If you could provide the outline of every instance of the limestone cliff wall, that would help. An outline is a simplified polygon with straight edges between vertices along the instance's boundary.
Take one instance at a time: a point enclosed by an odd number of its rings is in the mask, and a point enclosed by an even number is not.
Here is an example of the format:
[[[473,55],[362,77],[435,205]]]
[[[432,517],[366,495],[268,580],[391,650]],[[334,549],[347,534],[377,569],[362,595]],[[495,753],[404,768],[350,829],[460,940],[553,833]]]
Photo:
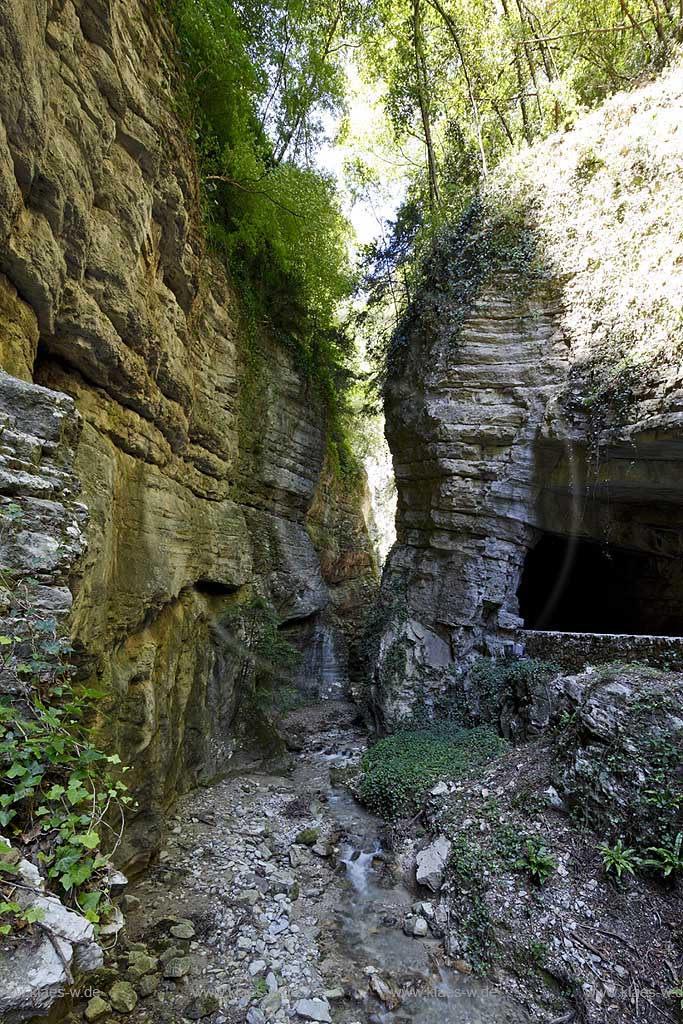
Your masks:
[[[459,671],[476,655],[495,655],[524,639],[520,589],[531,550],[537,552],[530,600],[552,605],[573,566],[591,557],[574,617],[599,632],[681,633],[683,629],[683,441],[681,299],[683,146],[678,123],[682,97],[679,66],[633,92],[616,97],[565,135],[557,135],[501,170],[486,201],[504,221],[506,209],[522,210],[535,239],[538,265],[528,278],[504,264],[485,277],[476,297],[452,329],[448,318],[414,317],[398,369],[390,376],[386,398],[387,436],[393,455],[398,491],[397,539],[383,582],[387,609],[373,693],[378,716],[389,727],[412,713],[423,699],[429,705],[457,691]],[[558,541],[563,555],[550,565]]]
[[[315,634],[327,657],[313,664],[309,690],[342,685],[347,671],[347,641],[337,608],[360,604],[376,573],[358,488],[350,500],[323,475],[327,432],[325,407],[290,357],[265,335],[258,340],[258,375],[254,385],[254,349],[246,347],[238,303],[222,267],[206,254],[201,236],[195,161],[174,108],[174,47],[154,3],[141,0],[7,0],[0,9],[0,364],[8,375],[0,379],[3,414],[1,490],[26,504],[25,526],[9,540],[8,562],[18,568],[29,560],[61,613],[69,615],[82,672],[104,689],[100,724],[132,770],[139,807],[124,854],[142,864],[157,844],[165,807],[178,791],[215,773],[233,747],[234,659],[225,647],[220,619],[231,602],[254,589],[268,596],[295,639]],[[325,530],[307,529],[311,522],[325,523]]]

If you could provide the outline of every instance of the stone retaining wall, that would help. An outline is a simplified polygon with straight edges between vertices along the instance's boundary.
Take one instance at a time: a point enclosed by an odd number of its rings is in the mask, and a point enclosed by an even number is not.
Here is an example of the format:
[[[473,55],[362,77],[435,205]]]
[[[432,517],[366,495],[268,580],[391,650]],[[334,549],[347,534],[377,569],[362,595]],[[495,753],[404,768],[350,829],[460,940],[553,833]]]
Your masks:
[[[520,631],[518,637],[524,656],[551,660],[567,671],[578,671],[587,665],[614,662],[641,663],[664,669],[683,669],[683,637],[643,635],[577,633],[554,631]]]

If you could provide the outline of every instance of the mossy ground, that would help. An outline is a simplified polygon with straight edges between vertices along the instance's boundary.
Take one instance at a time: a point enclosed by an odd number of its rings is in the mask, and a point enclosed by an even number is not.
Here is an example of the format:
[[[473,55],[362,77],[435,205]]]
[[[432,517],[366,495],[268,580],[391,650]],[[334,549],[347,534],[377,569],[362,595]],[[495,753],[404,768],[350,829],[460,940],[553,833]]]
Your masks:
[[[466,776],[501,753],[508,746],[493,730],[486,727],[464,729],[447,724],[426,729],[401,731],[380,741],[368,750],[364,758],[358,792],[361,800],[367,807],[389,821],[405,816],[418,808],[429,787],[441,779]]]

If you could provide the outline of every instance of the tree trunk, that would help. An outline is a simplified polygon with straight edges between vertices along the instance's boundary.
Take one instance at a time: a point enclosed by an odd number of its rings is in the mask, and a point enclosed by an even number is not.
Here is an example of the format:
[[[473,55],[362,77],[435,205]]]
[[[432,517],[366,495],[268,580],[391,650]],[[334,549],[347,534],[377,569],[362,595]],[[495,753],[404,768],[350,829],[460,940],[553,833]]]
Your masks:
[[[538,84],[535,65],[531,48],[526,40],[527,23],[520,0],[516,0],[516,6],[518,11],[522,33],[522,43],[531,78],[536,95],[538,113],[541,124],[543,119],[543,112],[541,102],[541,96]]]
[[[524,81],[524,77],[518,51],[514,39],[514,28],[510,14],[507,0],[502,0],[502,5],[504,14],[510,28],[513,43],[514,53],[514,60],[519,92],[519,101],[524,133],[527,142],[531,145],[532,137],[526,104],[525,95],[526,84]]]
[[[415,56],[418,98],[426,148],[430,198],[430,205],[433,210],[441,205],[441,198],[438,180],[438,172],[432,134],[429,104],[429,95],[426,62],[424,55],[424,43],[422,33],[422,26],[420,4],[420,0],[412,0],[413,16],[413,44]]]
[[[480,114],[473,87],[472,80],[470,76],[455,22],[445,10],[439,0],[429,0],[434,9],[438,12],[447,28],[456,47],[460,59],[468,90],[479,150],[483,177],[487,178],[488,170],[482,135]]]

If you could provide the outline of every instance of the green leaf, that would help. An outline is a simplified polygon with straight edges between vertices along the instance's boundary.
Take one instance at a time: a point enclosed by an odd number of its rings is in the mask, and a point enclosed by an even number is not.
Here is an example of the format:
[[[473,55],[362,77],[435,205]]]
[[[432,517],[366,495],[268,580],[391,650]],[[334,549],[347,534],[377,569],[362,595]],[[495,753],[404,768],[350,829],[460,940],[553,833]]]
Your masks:
[[[31,924],[42,921],[45,916],[45,908],[33,905],[24,912],[23,916],[27,923]]]
[[[48,791],[45,795],[45,798],[49,800],[55,800],[62,796],[66,791],[65,787],[58,784],[54,784]]]
[[[73,807],[74,806],[79,803],[88,798],[88,793],[81,784],[70,786],[65,795]]]
[[[79,834],[74,837],[74,840],[87,849],[92,850],[99,846],[100,842],[100,836],[95,831],[91,831],[84,834]]]

